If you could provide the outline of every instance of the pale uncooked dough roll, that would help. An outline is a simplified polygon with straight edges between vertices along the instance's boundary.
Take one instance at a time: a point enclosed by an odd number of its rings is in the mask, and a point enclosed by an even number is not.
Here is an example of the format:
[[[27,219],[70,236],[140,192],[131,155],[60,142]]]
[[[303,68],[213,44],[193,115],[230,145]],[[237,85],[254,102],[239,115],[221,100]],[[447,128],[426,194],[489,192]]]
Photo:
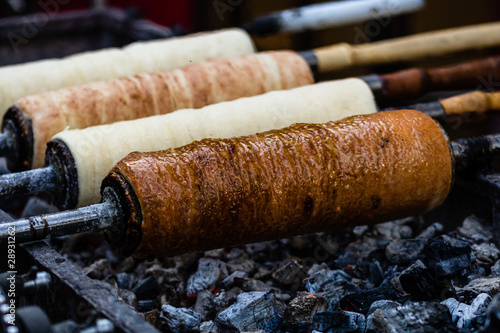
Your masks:
[[[255,49],[250,36],[244,31],[240,29],[228,29],[210,33],[201,33],[178,38],[173,38],[159,41],[137,42],[120,49],[113,48],[104,50],[77,54],[61,59],[44,60],[0,68],[0,116],[18,98],[31,94],[97,81],[149,72],[166,70],[210,59],[254,53]]]
[[[92,127],[86,129],[63,131],[52,138],[62,140],[69,148],[75,161],[78,174],[79,193],[78,206],[84,206],[98,202],[100,198],[99,191],[101,182],[113,165],[132,151],[152,151],[181,146],[205,138],[226,138],[250,134],[285,127],[297,122],[318,123],[336,120],[356,114],[375,113],[377,109],[371,90],[361,79],[348,79],[315,84],[286,91],[277,91],[258,96],[206,106],[200,109],[189,109],[181,110],[165,115]]]
[[[170,71],[158,72],[98,82],[27,96],[18,100],[15,104],[32,123],[34,138],[33,167],[38,168],[44,165],[45,144],[54,135],[66,129],[78,129],[115,122],[169,113],[178,109],[197,108],[224,101],[234,100],[238,98],[258,95],[274,90],[289,89],[313,83],[314,81],[310,68],[306,62],[298,53],[288,51],[267,52],[236,57],[217,59],[187,66]]]

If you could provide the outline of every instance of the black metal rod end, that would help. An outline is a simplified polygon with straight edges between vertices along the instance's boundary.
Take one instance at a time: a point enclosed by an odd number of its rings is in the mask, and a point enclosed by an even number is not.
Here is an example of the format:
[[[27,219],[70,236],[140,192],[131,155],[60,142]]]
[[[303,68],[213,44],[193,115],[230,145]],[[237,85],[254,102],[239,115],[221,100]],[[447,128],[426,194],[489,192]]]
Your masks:
[[[59,186],[56,172],[53,167],[49,166],[44,168],[31,170],[17,173],[13,173],[0,176],[0,198],[7,198],[18,195],[25,194],[32,194],[34,195],[45,194],[55,190]]]

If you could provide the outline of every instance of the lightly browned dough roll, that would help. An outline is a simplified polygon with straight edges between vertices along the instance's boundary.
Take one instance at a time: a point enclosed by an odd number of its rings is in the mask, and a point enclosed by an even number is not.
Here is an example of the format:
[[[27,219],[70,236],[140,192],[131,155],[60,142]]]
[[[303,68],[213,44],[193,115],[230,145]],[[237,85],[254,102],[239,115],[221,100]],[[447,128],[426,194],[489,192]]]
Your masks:
[[[281,130],[274,130],[250,136],[223,140],[207,139],[178,148],[148,153],[131,153],[114,167],[103,183],[103,188],[124,180],[132,187],[139,204],[130,211],[139,219],[128,221],[128,238],[141,240],[132,255],[139,257],[170,256],[194,250],[205,250],[244,243],[275,239],[348,225],[382,221],[427,211],[439,205],[445,200],[452,183],[452,160],[447,139],[440,127],[433,119],[418,111],[406,110],[351,117],[340,121],[323,124],[296,124]],[[130,235],[138,228],[140,235]]]
[[[32,122],[34,139],[33,168],[38,168],[44,165],[45,144],[56,134],[66,129],[78,129],[125,120],[129,120],[167,113],[186,108],[200,108],[207,105],[262,94],[269,91],[289,89],[314,83],[310,68],[303,58],[295,52],[287,51],[268,52],[224,59],[218,59],[196,64],[192,64],[175,70],[145,74],[99,82],[32,95],[19,99],[15,104]]]

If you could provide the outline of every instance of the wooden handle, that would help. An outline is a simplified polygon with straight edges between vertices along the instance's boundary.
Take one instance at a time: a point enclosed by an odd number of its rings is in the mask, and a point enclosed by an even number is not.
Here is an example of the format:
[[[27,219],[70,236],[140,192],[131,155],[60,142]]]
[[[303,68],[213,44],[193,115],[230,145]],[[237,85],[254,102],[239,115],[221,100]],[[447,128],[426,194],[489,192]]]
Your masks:
[[[446,115],[450,115],[466,113],[471,112],[477,112],[482,113],[491,110],[500,110],[500,92],[495,92],[489,93],[477,91],[465,94],[445,99],[440,102],[444,110]]]
[[[417,98],[430,91],[445,90],[475,89],[482,85],[500,81],[500,56],[496,56],[442,68],[426,69],[410,69],[388,74],[382,76],[383,86],[381,96],[385,99],[398,99],[400,100]],[[484,85],[483,88],[489,88]]]
[[[378,64],[403,61],[409,61],[463,51],[491,47],[500,44],[500,22],[482,24],[423,33],[410,36],[372,43],[358,45],[340,44],[316,49],[315,53],[318,59],[318,71],[323,72],[333,71],[353,66]]]

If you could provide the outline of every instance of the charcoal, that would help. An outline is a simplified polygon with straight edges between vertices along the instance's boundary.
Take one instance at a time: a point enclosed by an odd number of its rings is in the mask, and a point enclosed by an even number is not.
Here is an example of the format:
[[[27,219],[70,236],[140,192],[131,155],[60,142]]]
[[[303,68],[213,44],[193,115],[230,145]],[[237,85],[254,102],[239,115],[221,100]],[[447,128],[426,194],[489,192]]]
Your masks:
[[[56,207],[50,204],[44,200],[36,197],[32,197],[28,199],[28,200],[21,215],[22,218],[26,218],[28,217],[57,212],[58,210]]]
[[[340,255],[335,261],[335,266],[339,268],[344,268],[350,265],[355,265],[356,263],[356,259],[353,253],[349,251],[346,251]]]
[[[392,264],[396,264],[401,265],[410,263],[422,257],[421,253],[424,248],[426,241],[419,239],[407,239],[403,240],[394,241],[388,244],[385,250],[386,257]]]
[[[452,317],[452,321],[456,324],[458,328],[477,329],[481,328],[484,324],[486,319],[486,313],[488,305],[491,303],[491,297],[487,294],[484,293],[477,296],[474,300],[471,305],[461,303],[454,298],[450,298],[440,303],[447,307]]]
[[[113,295],[114,296],[119,299],[120,299],[125,303],[129,305],[134,308],[137,308],[137,298],[135,294],[131,291],[127,289],[123,289],[118,287],[116,280],[110,278],[105,281],[111,286],[110,290]]]
[[[399,277],[399,281],[404,291],[412,296],[414,300],[442,299],[442,295],[446,295],[450,288],[438,279],[434,271],[428,268],[419,260],[403,271]]]
[[[276,298],[280,301],[286,303],[290,301],[295,295],[295,294],[290,291],[275,290],[274,293]]]
[[[479,278],[472,281],[463,288],[462,287],[463,291],[475,294],[487,293],[492,297],[499,293],[500,293],[500,278],[496,277],[491,278]]]
[[[339,304],[341,308],[350,311],[360,312],[365,314],[368,312],[370,305],[374,302],[378,300],[394,300],[397,298],[397,294],[393,287],[389,285],[383,285],[378,287],[349,294],[345,296],[340,300]]]
[[[146,300],[155,298],[160,292],[160,287],[155,277],[153,276],[149,276],[145,278],[138,281],[132,290],[136,295],[139,300]]]
[[[176,308],[168,304],[164,304],[161,308],[160,320],[164,326],[165,326],[174,333],[182,333],[189,332],[194,330],[198,330],[201,322],[201,317],[199,314],[192,310],[184,308]]]
[[[181,305],[180,295],[184,295],[183,294],[182,292],[178,292],[174,286],[172,285],[168,285],[168,284],[162,286],[162,290],[163,292],[160,298],[162,304],[167,303],[174,306],[178,307],[182,306]]]
[[[99,280],[101,280],[105,277],[111,274],[111,268],[108,261],[105,259],[101,259],[96,261],[91,265],[90,266],[83,269],[83,273],[84,273],[91,278]]]
[[[116,278],[117,284],[119,288],[130,289],[133,281],[130,275],[131,274],[123,273],[118,273],[116,276]]]
[[[191,271],[198,265],[199,261],[199,253],[195,252],[191,252],[193,253],[186,253],[175,257],[174,259],[175,263],[175,267],[181,275]]]
[[[155,299],[151,299],[149,300],[141,300],[137,301],[137,311],[142,312],[146,312],[151,311],[156,307],[156,303],[157,303]]]
[[[229,260],[226,264],[228,273],[231,274],[235,272],[236,271],[240,271],[244,272],[248,275],[252,274],[255,269],[255,265],[254,261],[247,258],[236,258]]]
[[[498,328],[500,327],[500,294],[495,296],[490,304],[487,309],[487,318],[482,333],[494,333],[498,332]]]
[[[160,285],[167,284],[172,284],[177,285],[184,280],[176,268],[165,268],[158,264],[156,264],[146,269],[145,274],[148,275],[153,275],[157,280]]]
[[[204,257],[207,258],[219,259],[223,257],[224,255],[224,249],[220,248],[219,249],[209,250],[204,252]]]
[[[253,243],[245,245],[246,251],[250,256],[254,260],[260,262],[276,261],[281,260],[281,255],[283,250],[281,242],[276,241],[265,241],[267,242]]]
[[[235,281],[235,285],[236,285],[241,288],[244,292],[257,291],[268,291],[272,288],[271,287],[267,285],[267,284],[260,280],[249,278],[244,279],[240,279],[236,278]]]
[[[264,280],[271,278],[272,273],[271,269],[261,266],[257,268],[257,270],[253,276],[255,279],[259,279]]]
[[[356,237],[360,237],[364,234],[369,230],[369,226],[365,225],[361,225],[363,226],[358,226],[354,227],[352,231],[354,235],[358,236]]]
[[[243,279],[247,277],[248,275],[247,273],[240,271],[235,271],[227,277],[222,281],[222,285],[226,288],[228,288],[232,286],[235,282],[235,278],[239,279]]]
[[[463,222],[462,226],[457,229],[460,235],[473,241],[476,243],[490,242],[493,241],[493,235],[490,230],[483,225],[486,224],[475,216],[468,216]]]
[[[437,332],[441,333],[454,332],[458,332],[458,328],[453,324],[450,314],[445,306],[434,302],[408,302],[395,308],[390,307],[386,309],[380,308],[373,312],[367,322],[367,332],[399,332],[416,333]]]
[[[157,309],[155,309],[148,312],[144,313],[144,317],[147,322],[156,328],[160,329],[161,328],[160,319],[159,321],[160,311]]]
[[[303,329],[309,327],[312,322],[314,315],[318,312],[325,312],[328,307],[328,303],[323,297],[311,294],[308,292],[301,292],[289,303],[285,310],[283,317],[285,323],[284,324],[286,331],[304,331]]]
[[[375,225],[374,228],[375,232],[384,238],[392,240],[407,239],[412,237],[412,228],[405,224],[413,222],[414,219],[411,216],[410,218],[399,220],[382,223]]]
[[[388,240],[382,240],[364,236],[363,238],[349,244],[345,249],[349,251],[354,255],[357,260],[361,260],[364,258],[369,258],[370,254],[378,250],[378,249],[385,248],[390,241]]]
[[[127,257],[118,265],[117,270],[119,272],[132,272],[135,268],[137,264],[137,262],[135,258],[131,257]]]
[[[211,320],[210,321],[206,321],[201,323],[200,326],[200,333],[217,333],[219,332],[217,327],[215,323]]]
[[[486,271],[484,267],[478,266],[478,267],[471,271],[467,277],[468,282],[470,282],[473,280],[486,276]]]
[[[274,295],[269,292],[251,292],[238,295],[237,302],[217,315],[215,321],[219,329],[223,331],[239,332],[263,330],[266,332],[272,332],[279,328],[282,322],[282,318],[285,307],[283,303],[279,302]]]
[[[233,247],[224,253],[225,258],[228,260],[239,258],[248,258],[248,256],[244,249],[237,247]]]
[[[339,310],[340,311],[328,312],[319,312],[314,315],[313,321],[313,325],[314,330],[322,332],[336,332],[340,333],[349,332],[361,333],[365,331],[366,325],[366,321],[365,316],[359,313]]]
[[[198,295],[194,307],[194,311],[201,315],[201,320],[203,321],[211,319],[215,313],[215,309],[214,298],[213,294],[210,292],[205,290],[198,293]]]
[[[298,289],[302,284],[302,280],[308,276],[308,275],[303,266],[299,264],[296,260],[286,260],[281,262],[276,271],[272,274],[272,278],[281,286],[289,289],[293,291]]]
[[[500,277],[500,260],[498,260],[491,268],[491,276],[494,277]]]
[[[330,285],[337,281],[343,281],[348,282],[352,279],[348,274],[341,270],[330,270],[322,266],[322,269],[309,271],[309,278],[305,279],[305,286],[308,291],[314,294],[321,292],[327,291],[330,289]]]
[[[236,302],[237,297],[240,293],[244,292],[239,288],[235,287],[230,290],[226,292],[227,291],[222,291],[216,294],[213,299],[214,304],[216,312],[219,312],[226,308],[230,305]]]
[[[430,240],[424,248],[423,252],[427,261],[429,267],[433,268],[438,276],[448,276],[461,270],[471,265],[471,248],[467,242],[462,241],[449,237],[444,236],[440,239],[436,239]]]
[[[394,301],[384,300],[379,300],[372,303],[367,314],[368,317],[378,309],[385,311],[391,309],[398,309],[396,308],[402,304],[399,303]]]
[[[203,290],[213,290],[219,281],[222,281],[228,275],[227,270],[225,264],[221,261],[216,259],[206,258],[201,258],[199,261],[198,270],[188,279],[187,286],[187,295],[192,296]]]
[[[377,261],[376,261],[369,264],[369,281],[374,285],[380,285],[384,280],[384,273],[382,268],[379,262]]]
[[[435,222],[437,223],[434,223],[428,227],[417,236],[416,239],[423,240],[427,240],[441,234],[444,229],[444,227],[441,223]]]
[[[489,267],[493,265],[500,257],[500,252],[498,248],[492,243],[483,243],[479,245],[476,244],[472,245],[472,252],[475,258],[476,258],[476,262],[480,265]]]

